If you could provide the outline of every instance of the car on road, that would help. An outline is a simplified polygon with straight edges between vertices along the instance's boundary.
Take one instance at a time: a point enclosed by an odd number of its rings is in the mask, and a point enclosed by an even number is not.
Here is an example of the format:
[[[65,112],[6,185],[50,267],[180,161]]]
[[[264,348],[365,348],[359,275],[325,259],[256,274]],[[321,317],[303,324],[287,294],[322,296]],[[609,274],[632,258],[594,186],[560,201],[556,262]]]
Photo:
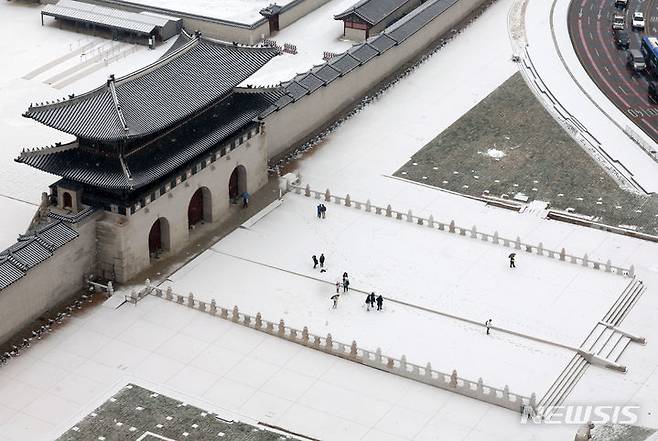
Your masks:
[[[612,29],[615,30],[623,30],[625,27],[625,20],[624,16],[619,14],[615,14],[613,18],[612,25]]]
[[[630,40],[628,32],[623,30],[614,30],[613,32],[615,45],[617,48],[624,49],[628,49],[630,45]]]
[[[618,7],[622,8],[626,8],[628,4],[628,0],[615,0],[615,6]]]
[[[639,49],[629,49],[627,52],[627,62],[631,69],[637,72],[641,71],[646,69],[646,62],[644,57],[642,53]]]
[[[658,82],[654,81],[649,81],[648,92],[648,96],[649,100],[655,103],[658,103]]]
[[[634,12],[632,19],[632,27],[635,29],[641,29],[641,30],[645,28],[645,22],[644,15],[642,12],[636,11],[638,12]]]

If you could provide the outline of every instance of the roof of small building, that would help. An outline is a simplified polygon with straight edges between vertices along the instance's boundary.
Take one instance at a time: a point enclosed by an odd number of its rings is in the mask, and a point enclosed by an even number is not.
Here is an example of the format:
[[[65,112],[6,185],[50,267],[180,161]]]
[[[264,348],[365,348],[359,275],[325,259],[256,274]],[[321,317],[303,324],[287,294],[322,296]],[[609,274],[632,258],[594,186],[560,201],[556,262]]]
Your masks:
[[[394,12],[409,2],[411,0],[361,0],[346,10],[334,16],[335,20],[342,20],[352,15],[359,17],[360,19],[373,26],[383,21]]]
[[[68,145],[32,151],[25,151],[15,160],[45,171],[81,183],[112,191],[134,190],[152,183],[190,162],[248,126],[261,113],[284,94],[280,88],[272,89],[237,89],[223,100],[163,136],[154,137],[131,151],[121,155],[109,156],[87,148],[81,148],[77,141]]]
[[[198,35],[191,38],[182,34],[179,38],[189,40],[151,65],[116,80],[112,78],[99,88],[63,101],[30,107],[24,115],[51,127],[83,138],[105,141],[142,137],[155,133],[180,121],[230,94],[234,87],[246,79],[279,53],[278,49],[269,47],[249,47],[211,40]]]
[[[73,0],[60,0],[57,4],[47,4],[42,11],[42,15],[45,15],[79,22],[88,23],[134,32],[141,34],[150,34],[156,29],[166,26],[171,21],[180,21],[179,18],[143,13],[139,13],[110,8]]]
[[[29,270],[51,257],[57,249],[77,238],[79,234],[67,224],[60,221],[56,221],[39,227],[36,231],[30,234],[20,235],[17,242],[10,247],[0,252],[0,291],[6,288],[26,275]]]

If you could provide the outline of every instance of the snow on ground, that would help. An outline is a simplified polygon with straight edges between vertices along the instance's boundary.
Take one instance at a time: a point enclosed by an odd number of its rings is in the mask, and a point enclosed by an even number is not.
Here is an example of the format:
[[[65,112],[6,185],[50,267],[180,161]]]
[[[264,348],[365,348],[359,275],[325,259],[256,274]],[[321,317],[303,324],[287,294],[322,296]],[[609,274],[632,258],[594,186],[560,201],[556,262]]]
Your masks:
[[[634,131],[650,145],[655,144],[639,129],[599,90],[582,66],[572,46],[567,25],[567,16],[570,0],[529,0],[527,4],[525,29],[529,52],[533,63],[542,80],[564,108],[578,119],[601,144],[603,149],[614,159],[619,160],[632,174],[635,179],[649,192],[658,192],[658,165],[616,125],[612,123],[606,114],[622,127],[635,127]],[[555,33],[550,32],[553,24]],[[578,86],[583,87],[587,96]],[[568,72],[565,62],[573,77]]]
[[[314,215],[316,200],[292,194],[286,197],[282,205],[250,228],[237,230],[170,277],[174,291],[180,293],[193,292],[196,297],[209,302],[212,298],[225,307],[236,305],[244,312],[254,315],[260,311],[264,318],[276,322],[282,317],[292,327],[308,326],[310,332],[320,335],[331,333],[336,340],[348,343],[354,340],[369,351],[381,347],[383,353],[399,357],[404,353],[409,361],[422,365],[429,361],[435,369],[448,373],[455,369],[463,376],[475,380],[481,377],[490,385],[502,388],[507,383],[515,393],[543,395],[573,355],[572,351],[505,335],[487,336],[481,327],[450,319],[415,308],[388,302],[383,313],[364,310],[364,294],[354,291],[341,297],[338,310],[331,309],[329,297],[335,293],[335,283],[345,271],[349,273],[351,288],[379,294],[417,306],[456,315],[481,323],[490,318],[501,327],[577,347],[612,305],[629,281],[625,278],[530,255],[519,255],[517,269],[508,269],[507,256],[509,249],[340,206],[328,206],[328,219],[320,220]],[[311,254],[327,256],[327,273],[312,269]]]
[[[273,3],[271,0],[137,0],[132,3],[147,5],[192,14],[246,24],[251,24],[264,17],[258,12]],[[277,0],[276,5],[283,6],[291,2],[291,0]]]
[[[218,414],[225,418],[265,422],[326,441],[437,441],[525,441],[532,439],[547,441],[570,439],[575,431],[574,427],[522,426],[516,413],[330,356],[155,297],[148,297],[135,306],[127,304],[117,309],[108,303],[67,321],[66,325],[35,344],[25,353],[2,368],[0,378],[0,441],[50,441],[69,428],[127,383],[134,383]]]
[[[354,42],[347,40],[343,38],[343,22],[335,20],[334,16],[351,6],[356,1],[352,0],[331,0],[324,5],[295,22],[291,25],[274,34],[269,38],[276,40],[279,45],[290,43],[297,46],[298,53],[293,55],[285,53],[281,56],[275,58],[244,82],[243,84],[268,85],[292,79],[297,73],[304,72],[314,66],[324,62],[323,55],[324,51],[336,53],[342,53],[351,47]]]

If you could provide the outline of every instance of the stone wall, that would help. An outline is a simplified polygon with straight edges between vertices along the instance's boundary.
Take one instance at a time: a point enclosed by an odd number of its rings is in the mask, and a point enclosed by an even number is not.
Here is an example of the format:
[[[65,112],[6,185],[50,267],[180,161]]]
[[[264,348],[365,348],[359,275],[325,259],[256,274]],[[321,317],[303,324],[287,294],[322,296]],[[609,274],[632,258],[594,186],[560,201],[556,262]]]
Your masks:
[[[270,158],[277,157],[304,140],[336,118],[370,90],[420,54],[430,45],[457,25],[476,9],[484,4],[486,0],[459,0],[431,21],[405,40],[355,68],[346,74],[278,110],[271,113],[264,118],[269,131],[268,146]]]
[[[101,276],[121,282],[125,282],[151,265],[148,243],[149,230],[157,219],[164,218],[168,225],[168,240],[164,240],[167,253],[176,253],[186,246],[190,237],[188,226],[188,207],[193,194],[200,188],[206,188],[204,199],[210,198],[206,219],[218,224],[226,220],[230,213],[230,207],[228,189],[231,172],[239,165],[244,166],[246,170],[247,190],[251,195],[267,183],[267,153],[265,145],[265,133],[261,130],[238,147],[193,174],[188,170],[187,179],[138,210],[133,214],[124,216],[117,213],[104,212],[101,219],[97,221],[98,247],[98,271]]]
[[[26,275],[8,287],[0,291],[0,344],[4,343],[16,333],[36,319],[45,312],[59,304],[75,294],[85,287],[85,277],[94,272],[96,240],[95,220],[97,215],[93,215],[76,224],[70,225],[79,233],[78,237],[54,251],[53,255],[28,271]]]

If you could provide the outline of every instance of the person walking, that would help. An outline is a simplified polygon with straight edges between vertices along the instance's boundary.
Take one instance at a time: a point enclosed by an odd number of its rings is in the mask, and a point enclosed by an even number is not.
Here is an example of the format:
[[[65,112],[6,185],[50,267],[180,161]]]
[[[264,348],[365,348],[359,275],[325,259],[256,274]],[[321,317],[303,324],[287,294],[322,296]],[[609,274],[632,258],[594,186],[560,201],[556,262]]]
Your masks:
[[[242,193],[243,204],[243,208],[248,208],[249,194],[249,193],[245,191],[245,192]]]
[[[343,292],[348,292],[349,290],[349,281],[346,277],[343,281]]]
[[[376,301],[377,305],[377,310],[380,311],[382,310],[383,302],[383,297],[381,294],[377,297]]]
[[[337,295],[340,291],[341,283],[340,281],[336,281],[336,285],[335,283],[336,289],[336,290]]]
[[[322,219],[326,218],[326,210],[327,210],[325,205],[324,204],[320,204],[320,210]]]
[[[325,257],[323,253],[322,253],[319,258],[320,268],[322,268],[324,267]]]
[[[319,263],[317,258],[316,255],[313,255],[312,258],[314,264],[313,269],[316,269],[318,264]]]
[[[370,311],[371,299],[370,300],[371,295],[369,293],[366,297],[365,303],[366,305],[367,311]]]
[[[337,307],[337,303],[340,296],[339,294],[334,294],[331,298],[333,301],[333,307],[331,308],[336,309]]]
[[[321,218],[321,204],[318,204],[316,208],[317,212],[317,217],[320,218]]]
[[[510,268],[515,268],[515,253],[511,253],[508,257],[509,257],[510,262],[509,264]]]
[[[490,329],[492,321],[492,319],[488,319],[485,323],[486,329],[486,335],[490,335]]]
[[[373,309],[375,308],[376,296],[374,292],[372,292],[369,297],[370,305]]]
[[[342,276],[343,281],[345,281],[348,277],[348,273],[346,272],[344,272]]]

